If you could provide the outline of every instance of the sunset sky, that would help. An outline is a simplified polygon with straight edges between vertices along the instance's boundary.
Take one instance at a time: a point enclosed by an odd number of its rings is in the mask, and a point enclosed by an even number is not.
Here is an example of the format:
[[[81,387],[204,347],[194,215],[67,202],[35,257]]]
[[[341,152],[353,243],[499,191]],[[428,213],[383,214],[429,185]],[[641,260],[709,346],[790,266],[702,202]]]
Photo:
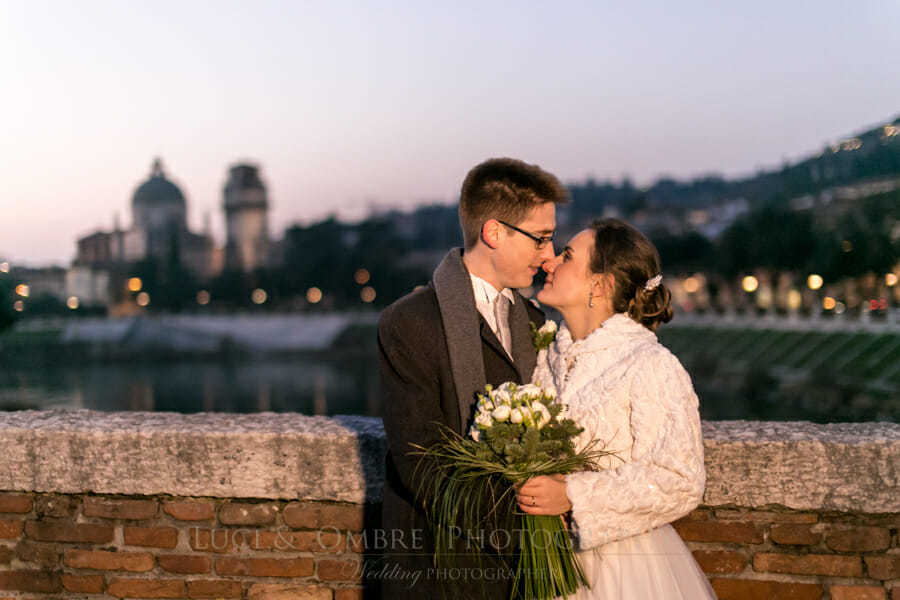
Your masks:
[[[190,227],[199,230],[208,211],[218,243],[223,241],[222,189],[229,165],[242,159],[257,163],[270,192],[270,231],[276,239],[291,222],[308,223],[334,212],[347,220],[363,217],[372,209],[454,201],[465,171],[488,156],[511,155],[542,165],[567,182],[628,176],[643,185],[664,174],[684,178],[704,173],[745,174],[814,152],[827,143],[900,116],[900,1],[639,2],[145,2],[55,2],[0,0],[0,259],[33,265],[70,263],[78,236],[112,227],[114,213],[130,227],[130,198],[136,186],[148,176],[153,158],[161,155],[167,173],[186,193]]]

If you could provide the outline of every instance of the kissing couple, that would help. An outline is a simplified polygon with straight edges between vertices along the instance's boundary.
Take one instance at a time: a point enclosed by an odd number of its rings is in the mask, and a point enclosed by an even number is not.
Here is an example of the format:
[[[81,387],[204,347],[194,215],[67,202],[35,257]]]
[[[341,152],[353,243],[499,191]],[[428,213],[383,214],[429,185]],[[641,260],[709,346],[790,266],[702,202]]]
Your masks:
[[[689,376],[676,357],[658,342],[655,330],[672,319],[671,294],[662,281],[660,259],[654,245],[636,229],[619,219],[599,219],[568,241],[558,255],[554,248],[556,205],[567,202],[567,193],[556,177],[536,166],[510,158],[495,158],[473,167],[462,184],[459,212],[464,248],[452,248],[437,268],[429,284],[396,301],[382,312],[378,330],[380,373],[387,443],[382,523],[391,540],[423,538],[421,545],[392,544],[382,559],[420,576],[412,587],[408,578],[382,581],[383,598],[509,598],[512,580],[502,576],[513,557],[498,552],[495,565],[466,564],[466,555],[459,556],[462,568],[448,572],[433,569],[434,546],[422,504],[416,500],[418,458],[412,448],[438,443],[443,425],[464,436],[473,421],[476,394],[490,384],[537,382],[553,390],[581,428],[580,445],[599,439],[611,453],[596,470],[531,478],[517,490],[518,509],[527,514],[565,517],[588,583],[575,594],[578,599],[678,600],[716,598],[710,584],[670,523],[692,511],[703,498],[705,474],[698,402]],[[532,328],[545,326],[545,314],[516,290],[530,287],[539,269],[546,271],[546,282],[536,295],[538,303],[555,308],[564,317],[552,342],[538,351],[532,341]]]

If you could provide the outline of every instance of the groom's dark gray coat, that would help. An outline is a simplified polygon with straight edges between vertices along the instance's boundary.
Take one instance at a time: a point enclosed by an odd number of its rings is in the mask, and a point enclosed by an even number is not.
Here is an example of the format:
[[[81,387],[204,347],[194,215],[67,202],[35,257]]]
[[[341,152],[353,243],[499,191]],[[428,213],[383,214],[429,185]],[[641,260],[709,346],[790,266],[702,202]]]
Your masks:
[[[451,573],[434,573],[430,553],[433,549],[423,514],[412,499],[418,482],[414,480],[417,457],[409,454],[412,444],[427,446],[438,439],[438,429],[434,423],[441,423],[462,434],[470,426],[476,393],[488,383],[497,385],[506,381],[529,382],[536,363],[528,322],[541,326],[545,320],[542,312],[516,292],[509,319],[513,360],[508,357],[499,341],[476,308],[470,275],[462,262],[462,251],[458,248],[450,251],[437,268],[429,285],[401,298],[382,312],[378,333],[384,424],[388,441],[382,522],[390,546],[384,557],[387,567],[383,589],[383,599],[420,598],[430,595],[435,600],[443,594],[448,598],[482,598],[481,581],[447,581]],[[487,598],[508,598],[508,579],[487,587]],[[393,563],[402,567],[390,576]],[[421,572],[417,580],[413,571]],[[408,578],[400,577],[409,570]]]

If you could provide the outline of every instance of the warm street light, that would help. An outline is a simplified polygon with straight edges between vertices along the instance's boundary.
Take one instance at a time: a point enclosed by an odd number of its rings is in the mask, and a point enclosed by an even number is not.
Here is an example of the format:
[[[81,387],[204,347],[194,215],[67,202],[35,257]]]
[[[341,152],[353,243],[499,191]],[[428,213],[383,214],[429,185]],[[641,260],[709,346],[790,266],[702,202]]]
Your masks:
[[[898,276],[894,273],[887,273],[885,276],[885,283],[888,287],[892,287],[898,283]]]
[[[817,274],[810,274],[807,282],[809,289],[813,290],[817,290],[821,288],[824,282],[823,278]]]
[[[823,300],[823,309],[828,310],[833,310],[836,306],[836,301],[833,297],[827,296]]]
[[[262,304],[266,301],[267,297],[267,293],[262,288],[258,288],[253,290],[251,297],[251,299],[256,305]]]
[[[197,303],[201,305],[205,305],[209,304],[210,300],[210,293],[205,290],[201,290],[196,294]]]
[[[370,286],[365,286],[361,291],[361,298],[363,302],[370,303],[375,300],[376,294],[375,289]]]
[[[72,310],[76,310],[79,306],[79,299],[75,296],[69,296],[66,303],[68,308]]]
[[[134,292],[139,292],[142,288],[142,280],[138,277],[133,277],[129,279],[127,284],[129,291]]]
[[[370,279],[370,274],[368,270],[364,268],[361,268],[356,271],[354,275],[354,279],[359,285],[363,285],[367,283]]]
[[[307,290],[306,297],[307,301],[312,304],[315,304],[321,301],[323,295],[321,290],[316,287],[312,287]]]
[[[146,307],[150,302],[150,295],[145,292],[141,292],[137,295],[136,300],[137,304],[142,307]]]
[[[757,278],[751,275],[743,277],[742,284],[743,290],[749,293],[753,292],[757,289],[759,284]]]
[[[16,294],[23,297],[29,297],[30,287],[26,284],[18,284],[15,289]]]

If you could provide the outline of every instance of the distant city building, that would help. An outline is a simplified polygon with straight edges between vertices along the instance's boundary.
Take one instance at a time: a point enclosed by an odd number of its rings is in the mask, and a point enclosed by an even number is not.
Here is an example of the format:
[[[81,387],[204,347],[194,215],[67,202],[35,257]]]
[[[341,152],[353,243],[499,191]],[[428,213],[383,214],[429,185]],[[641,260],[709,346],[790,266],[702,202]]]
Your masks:
[[[267,221],[268,203],[266,188],[259,176],[258,167],[248,164],[236,164],[230,168],[229,177],[224,188],[224,208],[226,224],[225,267],[231,270],[250,271],[269,263],[270,246]]]
[[[132,197],[132,227],[127,230],[121,230],[117,219],[112,232],[98,231],[78,240],[78,250],[73,266],[86,266],[95,269],[104,269],[152,257],[164,261],[175,257],[189,270],[201,279],[215,275],[215,251],[213,239],[208,230],[201,234],[190,232],[187,226],[187,210],[185,197],[179,187],[166,178],[161,160],[157,157],[152,164],[150,177],[138,186]]]

